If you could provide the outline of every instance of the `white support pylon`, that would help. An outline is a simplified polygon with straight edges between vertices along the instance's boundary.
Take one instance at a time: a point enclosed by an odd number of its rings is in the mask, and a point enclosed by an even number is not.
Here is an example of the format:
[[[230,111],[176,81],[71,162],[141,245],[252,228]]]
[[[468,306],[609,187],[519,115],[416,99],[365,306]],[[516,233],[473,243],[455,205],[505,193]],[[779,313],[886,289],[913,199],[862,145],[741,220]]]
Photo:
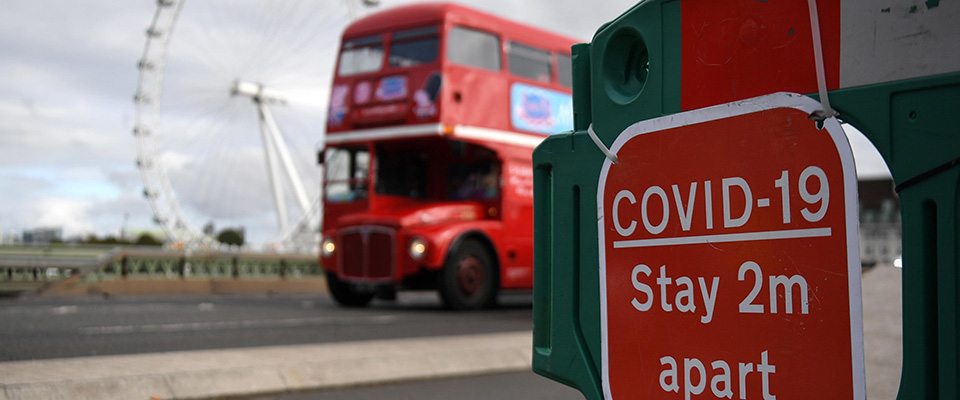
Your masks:
[[[273,149],[279,157],[286,177],[293,190],[294,194],[302,213],[307,213],[310,207],[310,203],[299,174],[294,165],[288,149],[281,136],[276,122],[268,108],[262,102],[259,103],[260,115],[264,121],[268,131],[267,133],[273,142]]]
[[[283,192],[282,184],[277,157],[273,141],[268,133],[270,129],[267,125],[263,112],[262,104],[258,109],[259,111],[261,134],[268,171],[268,178],[272,191],[279,229],[284,232],[287,229],[288,221],[285,198]]]
[[[266,88],[259,84],[244,81],[236,80],[230,90],[233,95],[244,95],[249,96],[257,106],[261,134],[268,171],[268,176],[273,194],[278,223],[281,233],[287,231],[289,223],[281,172],[289,184],[302,215],[309,213],[311,205],[298,172],[294,164],[275,120],[267,104],[286,104],[285,99],[281,94]]]

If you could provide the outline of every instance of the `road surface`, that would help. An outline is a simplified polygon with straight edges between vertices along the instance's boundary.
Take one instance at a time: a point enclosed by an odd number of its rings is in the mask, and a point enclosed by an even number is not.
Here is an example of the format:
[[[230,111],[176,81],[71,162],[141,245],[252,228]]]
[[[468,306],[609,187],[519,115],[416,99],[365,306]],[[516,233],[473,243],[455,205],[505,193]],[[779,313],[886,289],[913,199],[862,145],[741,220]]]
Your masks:
[[[527,331],[532,329],[532,296],[528,294],[504,294],[501,308],[477,312],[461,313],[445,310],[433,292],[402,293],[397,302],[380,302],[363,309],[338,308],[327,295],[225,296],[112,297],[108,298],[91,297],[65,298],[30,297],[0,300],[0,361],[30,360],[72,357],[218,349],[373,340],[378,339],[443,336],[485,333]]]

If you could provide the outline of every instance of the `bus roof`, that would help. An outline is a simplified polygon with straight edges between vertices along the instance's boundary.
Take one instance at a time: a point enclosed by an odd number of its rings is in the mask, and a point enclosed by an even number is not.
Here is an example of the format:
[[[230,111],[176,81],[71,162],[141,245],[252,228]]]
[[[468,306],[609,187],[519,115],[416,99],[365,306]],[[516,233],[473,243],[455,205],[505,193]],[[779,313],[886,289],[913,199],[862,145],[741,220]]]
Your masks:
[[[419,3],[389,8],[369,15],[354,22],[347,27],[343,34],[344,40],[406,27],[412,27],[439,22],[446,19],[456,24],[496,32],[512,38],[518,38],[525,43],[555,49],[562,48],[568,51],[570,44],[583,41],[512,21],[481,11],[453,3]]]

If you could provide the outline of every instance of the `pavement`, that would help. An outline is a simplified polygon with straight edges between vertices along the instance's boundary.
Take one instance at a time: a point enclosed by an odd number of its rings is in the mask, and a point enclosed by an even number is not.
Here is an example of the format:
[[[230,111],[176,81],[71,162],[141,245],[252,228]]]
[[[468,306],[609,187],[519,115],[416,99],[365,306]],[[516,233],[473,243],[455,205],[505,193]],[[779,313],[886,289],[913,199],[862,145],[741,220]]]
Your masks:
[[[306,390],[506,372],[527,371],[531,368],[532,333],[520,332],[302,345],[138,354],[134,355],[88,357],[0,363],[0,400],[69,399],[121,399],[125,400],[200,399]],[[879,266],[865,272],[863,278],[865,349],[868,398],[893,398],[897,392],[902,356],[900,315],[900,269],[887,266]]]
[[[0,400],[65,399],[117,400],[199,399],[351,386],[369,384],[529,370],[532,356],[532,335],[529,331],[478,335],[333,343],[327,344],[264,347],[239,349],[176,352],[0,363]]]
[[[862,282],[864,343],[867,392],[867,399],[894,399],[898,393],[903,354],[902,343],[902,304],[901,269],[886,265],[879,265],[864,273]]]

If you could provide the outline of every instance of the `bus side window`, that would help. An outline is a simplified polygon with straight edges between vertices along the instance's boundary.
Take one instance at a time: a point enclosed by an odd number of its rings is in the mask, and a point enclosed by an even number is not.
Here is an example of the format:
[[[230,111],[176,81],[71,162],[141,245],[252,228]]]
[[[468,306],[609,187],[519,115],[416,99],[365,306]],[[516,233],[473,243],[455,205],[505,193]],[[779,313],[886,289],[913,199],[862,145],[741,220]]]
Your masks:
[[[501,70],[500,41],[496,35],[478,30],[458,26],[452,28],[449,33],[446,46],[447,57],[451,62],[464,65],[496,71]]]
[[[450,144],[454,162],[448,166],[447,189],[447,198],[453,200],[488,200],[496,198],[500,195],[500,163],[495,152],[483,147],[472,145],[462,142],[455,141]]]
[[[565,87],[572,88],[572,60],[570,55],[559,53],[557,56],[558,65],[557,66],[558,80],[559,84]]]
[[[499,196],[500,192],[499,164],[493,161],[485,162],[469,162],[452,164],[449,169],[448,176],[448,198],[454,200],[476,200],[493,199]]]
[[[508,51],[508,65],[510,73],[514,75],[534,80],[539,82],[548,83],[552,81],[552,58],[550,52],[544,50],[510,41]]]

